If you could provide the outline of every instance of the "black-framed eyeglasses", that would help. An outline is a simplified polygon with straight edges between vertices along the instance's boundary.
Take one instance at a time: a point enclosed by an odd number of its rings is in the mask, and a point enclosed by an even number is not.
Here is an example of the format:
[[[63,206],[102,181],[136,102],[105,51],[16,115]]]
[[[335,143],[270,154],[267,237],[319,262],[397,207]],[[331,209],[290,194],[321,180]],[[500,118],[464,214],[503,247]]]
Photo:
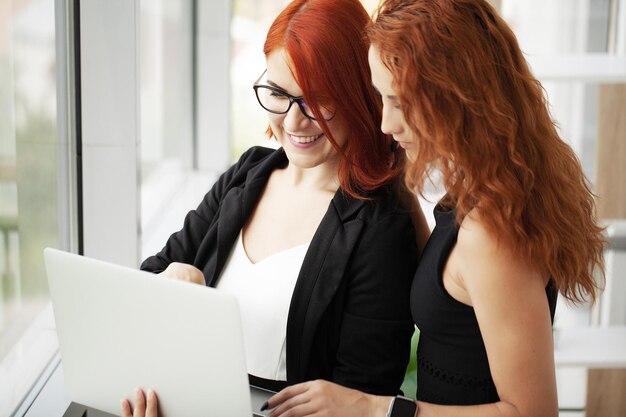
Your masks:
[[[305,101],[303,96],[293,96],[277,87],[262,84],[258,84],[267,71],[267,68],[255,82],[253,86],[258,102],[268,112],[276,114],[284,114],[288,112],[294,102],[297,104],[304,116],[314,121],[317,120],[313,114],[312,110]],[[324,120],[329,121],[335,116],[335,109],[331,107],[319,106],[319,110]]]

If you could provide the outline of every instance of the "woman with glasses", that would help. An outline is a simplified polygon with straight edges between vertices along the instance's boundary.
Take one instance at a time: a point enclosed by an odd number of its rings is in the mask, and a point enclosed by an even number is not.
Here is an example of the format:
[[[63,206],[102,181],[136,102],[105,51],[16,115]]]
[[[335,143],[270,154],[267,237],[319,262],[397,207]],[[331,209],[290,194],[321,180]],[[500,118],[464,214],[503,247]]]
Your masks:
[[[533,77],[512,31],[486,0],[385,0],[368,32],[371,43],[369,54],[372,80],[383,99],[382,131],[392,135],[411,160],[406,169],[406,184],[420,193],[432,170],[438,170],[447,193],[434,210],[436,225],[424,250],[411,289],[411,313],[420,333],[417,355],[417,401],[400,397],[372,396],[324,382],[305,383],[287,388],[269,401],[272,417],[305,415],[403,417],[537,417],[558,416],[552,325],[558,293],[572,302],[593,301],[599,289],[603,267],[603,235],[595,215],[594,199],[575,153],[558,135],[539,82]]]
[[[381,102],[371,84],[364,30],[370,19],[359,0],[296,0],[289,4],[270,26],[264,48],[268,65],[252,88],[269,119],[268,134],[280,144],[279,150],[257,147],[248,150],[234,166],[222,175],[198,207],[187,215],[183,228],[171,236],[162,251],[143,262],[142,269],[214,287],[234,294],[240,301],[248,370],[252,384],[276,390],[306,380],[323,379],[372,393],[391,395],[398,394],[408,360],[413,327],[409,307],[409,290],[419,254],[411,210],[422,237],[429,233],[420,209],[401,203],[401,187],[393,186],[403,164],[403,155],[393,151],[391,138],[380,132]],[[128,403],[123,403],[125,415],[131,415]]]

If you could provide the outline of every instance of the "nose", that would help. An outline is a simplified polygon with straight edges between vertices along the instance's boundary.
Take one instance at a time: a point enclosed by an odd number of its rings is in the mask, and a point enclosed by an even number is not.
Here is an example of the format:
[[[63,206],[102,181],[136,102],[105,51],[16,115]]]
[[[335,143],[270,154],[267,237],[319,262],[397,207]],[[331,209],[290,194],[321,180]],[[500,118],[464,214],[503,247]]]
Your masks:
[[[391,108],[391,106],[383,104],[381,127],[382,132],[386,134],[391,135],[397,134],[402,132],[403,127],[399,116],[400,110],[395,109]]]
[[[290,131],[297,131],[307,126],[311,121],[311,120],[304,115],[297,103],[293,103],[291,107],[288,112],[284,115],[284,119],[283,123],[286,129]]]

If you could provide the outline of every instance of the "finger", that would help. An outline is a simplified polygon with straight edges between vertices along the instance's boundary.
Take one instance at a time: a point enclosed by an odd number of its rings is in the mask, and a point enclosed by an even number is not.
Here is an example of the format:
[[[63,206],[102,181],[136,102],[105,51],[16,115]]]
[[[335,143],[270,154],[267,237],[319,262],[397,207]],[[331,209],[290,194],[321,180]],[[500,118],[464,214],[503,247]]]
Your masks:
[[[155,392],[151,389],[150,388],[147,392],[147,398],[146,417],[158,417],[158,400]]]
[[[206,280],[204,276],[203,272],[198,269],[195,269],[195,271],[192,271],[193,276],[192,277],[192,281],[197,284],[202,285],[206,285]]]
[[[180,279],[179,277],[179,273],[183,264],[176,262],[172,262],[167,266],[165,270],[164,270],[158,275],[161,275],[165,277],[170,278]]]
[[[132,417],[132,413],[130,404],[128,400],[126,399],[122,399],[121,401],[120,399],[122,415],[121,417]]]
[[[285,403],[284,405],[288,405],[284,409],[282,404],[279,408],[272,411],[269,417],[299,417],[319,415],[318,412],[323,411],[317,407],[310,401],[306,402],[297,404],[289,404]]]
[[[145,417],[145,409],[146,405],[145,398],[143,391],[139,388],[137,388],[135,392],[136,396],[136,398],[134,410],[133,417]]]
[[[308,395],[308,391],[306,391],[288,399],[280,404],[276,406],[270,415],[271,417],[286,416],[290,416],[295,415],[300,416],[309,415],[307,414],[302,414],[305,410],[309,410],[311,407],[303,408],[303,406],[309,405],[312,399],[310,395]]]
[[[308,382],[304,382],[306,383],[302,383],[290,386],[282,390],[270,398],[267,402],[268,408],[274,408],[293,397],[302,394],[308,390]]]

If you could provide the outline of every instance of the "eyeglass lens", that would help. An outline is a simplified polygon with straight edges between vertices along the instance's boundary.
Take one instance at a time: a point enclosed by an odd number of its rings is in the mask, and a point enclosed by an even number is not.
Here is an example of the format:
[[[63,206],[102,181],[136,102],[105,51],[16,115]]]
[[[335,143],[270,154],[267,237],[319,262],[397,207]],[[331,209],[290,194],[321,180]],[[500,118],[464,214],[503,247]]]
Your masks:
[[[303,99],[299,98],[290,98],[286,93],[282,93],[278,89],[267,86],[258,85],[256,88],[256,93],[260,103],[265,109],[273,113],[282,114],[287,112],[291,105],[292,100],[296,102],[306,117],[315,120],[313,112]],[[332,109],[322,106],[319,109],[323,118],[328,121],[334,116],[334,112]]]

